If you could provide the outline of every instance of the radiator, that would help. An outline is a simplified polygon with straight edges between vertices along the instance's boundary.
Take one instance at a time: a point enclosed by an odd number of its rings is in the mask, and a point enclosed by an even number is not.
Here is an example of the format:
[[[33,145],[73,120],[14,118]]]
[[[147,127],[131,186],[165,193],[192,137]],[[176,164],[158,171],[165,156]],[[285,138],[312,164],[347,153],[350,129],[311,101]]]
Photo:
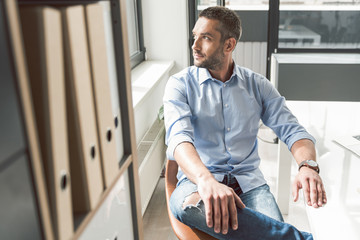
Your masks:
[[[166,157],[165,154],[166,148],[164,138],[165,134],[164,121],[156,119],[141,141],[138,146],[139,173],[140,185],[140,191],[141,199],[142,215],[144,215],[146,209],[149,203],[157,184],[162,170],[164,166]]]
[[[252,70],[265,76],[266,74],[266,69],[267,47],[267,42],[238,42],[238,43],[233,53],[233,57],[237,65],[243,66]]]

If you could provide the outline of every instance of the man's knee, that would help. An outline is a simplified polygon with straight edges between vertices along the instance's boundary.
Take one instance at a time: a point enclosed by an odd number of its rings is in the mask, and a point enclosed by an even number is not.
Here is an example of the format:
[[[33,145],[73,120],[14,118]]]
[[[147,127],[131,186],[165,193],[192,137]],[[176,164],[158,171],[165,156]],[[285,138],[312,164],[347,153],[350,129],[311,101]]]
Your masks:
[[[191,195],[186,196],[182,205],[182,209],[185,210],[186,208],[197,207],[199,206],[201,200],[200,196],[198,192],[194,192],[190,194]]]
[[[191,192],[191,193],[184,197],[180,198],[174,197],[173,201],[170,201],[170,206],[172,214],[173,212],[174,217],[185,224],[189,225],[190,226],[194,226],[194,222],[199,222],[200,219],[204,218],[204,211],[203,207],[201,203],[202,202],[200,196],[197,192]]]

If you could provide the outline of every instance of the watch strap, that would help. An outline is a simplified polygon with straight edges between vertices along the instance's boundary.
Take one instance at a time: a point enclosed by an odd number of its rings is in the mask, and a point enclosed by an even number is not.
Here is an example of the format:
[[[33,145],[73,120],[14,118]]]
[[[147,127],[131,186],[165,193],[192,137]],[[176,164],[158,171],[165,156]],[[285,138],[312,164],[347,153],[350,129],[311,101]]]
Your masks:
[[[318,174],[320,171],[320,169],[318,163],[317,163],[313,160],[306,160],[302,161],[299,165],[298,171],[299,169],[299,172],[301,168],[304,167],[304,166],[309,168],[317,172]],[[315,162],[317,166],[315,167],[308,164],[309,161],[311,161]]]

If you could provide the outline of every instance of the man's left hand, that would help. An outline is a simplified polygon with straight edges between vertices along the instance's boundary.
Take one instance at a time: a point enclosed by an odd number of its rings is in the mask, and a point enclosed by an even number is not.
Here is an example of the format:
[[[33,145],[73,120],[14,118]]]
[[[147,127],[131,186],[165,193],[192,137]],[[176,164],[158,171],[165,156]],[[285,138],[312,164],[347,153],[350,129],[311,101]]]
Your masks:
[[[292,185],[292,193],[295,203],[298,199],[300,189],[303,189],[305,200],[308,205],[316,208],[321,207],[326,204],[327,200],[326,194],[323,183],[321,178],[317,172],[307,167],[302,167],[296,177]]]

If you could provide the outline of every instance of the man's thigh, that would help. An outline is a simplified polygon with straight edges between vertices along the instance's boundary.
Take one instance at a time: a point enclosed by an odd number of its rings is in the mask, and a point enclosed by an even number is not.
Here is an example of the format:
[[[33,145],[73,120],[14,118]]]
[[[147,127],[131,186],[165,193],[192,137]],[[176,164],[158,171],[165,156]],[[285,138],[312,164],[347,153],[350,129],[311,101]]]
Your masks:
[[[249,208],[256,211],[273,218],[279,221],[284,221],[278,206],[273,195],[270,191],[269,186],[266,184],[263,185],[258,187],[248,192],[241,194],[240,197],[244,204]]]

